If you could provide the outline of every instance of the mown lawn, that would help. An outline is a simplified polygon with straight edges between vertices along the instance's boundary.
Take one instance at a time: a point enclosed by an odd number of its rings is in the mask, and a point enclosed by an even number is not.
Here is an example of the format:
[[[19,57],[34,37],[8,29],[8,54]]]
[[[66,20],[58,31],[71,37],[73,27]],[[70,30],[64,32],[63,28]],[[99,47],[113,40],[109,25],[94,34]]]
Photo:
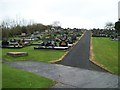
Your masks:
[[[0,90],[2,87],[2,63],[0,61]]]
[[[2,58],[2,48],[0,48],[0,62]]]
[[[21,70],[16,69],[4,64],[3,64],[2,79],[3,80],[2,83],[2,88],[48,88],[54,85],[56,82],[52,80],[45,78],[41,76],[36,75],[32,73]]]
[[[34,50],[33,46],[29,46],[21,49],[5,49],[7,48],[2,49],[2,56],[3,60],[12,61],[16,61],[31,60],[35,61],[48,62],[54,60],[55,60],[59,59],[63,54],[64,56],[65,51],[53,50]],[[28,56],[18,57],[12,57],[5,54],[8,52],[18,52],[16,51],[21,52],[28,52]]]
[[[102,38],[97,37],[93,37],[92,39],[93,51],[94,56],[93,59],[95,61],[99,64],[101,64],[105,67],[112,72],[116,74],[118,74],[118,41],[112,41],[112,40],[108,38],[104,38],[100,37]]]
[[[0,47],[0,90],[2,87],[2,49]]]

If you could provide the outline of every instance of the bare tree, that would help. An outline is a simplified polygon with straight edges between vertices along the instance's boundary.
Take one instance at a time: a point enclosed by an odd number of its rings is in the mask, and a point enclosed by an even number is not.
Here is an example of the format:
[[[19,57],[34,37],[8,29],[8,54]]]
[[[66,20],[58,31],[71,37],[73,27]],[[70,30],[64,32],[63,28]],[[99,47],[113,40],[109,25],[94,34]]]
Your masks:
[[[57,29],[61,28],[61,24],[60,21],[54,21],[52,25],[53,28]]]

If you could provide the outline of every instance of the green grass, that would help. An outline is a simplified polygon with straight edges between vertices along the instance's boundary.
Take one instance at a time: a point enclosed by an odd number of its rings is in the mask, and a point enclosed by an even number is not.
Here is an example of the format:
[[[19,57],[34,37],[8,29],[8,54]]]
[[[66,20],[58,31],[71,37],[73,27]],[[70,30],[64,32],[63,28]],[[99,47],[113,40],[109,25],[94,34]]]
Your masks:
[[[2,64],[0,62],[0,90],[2,87]]]
[[[56,82],[52,80],[45,78],[41,76],[36,75],[32,73],[21,70],[16,69],[4,64],[3,65],[3,73],[2,77],[3,81],[2,82],[2,87],[5,88],[48,88],[54,85]]]
[[[2,48],[0,48],[0,59],[2,56]]]
[[[2,58],[8,61],[16,61],[31,60],[35,61],[48,62],[54,60],[56,60],[60,58],[65,52],[66,51],[52,50],[34,50],[33,46],[29,46],[21,49],[4,49],[6,48],[2,49]],[[21,52],[28,52],[28,56],[18,57],[14,57],[6,55],[7,52],[18,52],[16,51]]]
[[[31,41],[32,44],[37,44],[43,41],[41,40],[37,40],[35,41]]]
[[[2,49],[0,47],[0,90],[2,87]]]
[[[108,38],[105,38],[93,37],[92,40],[93,47],[94,59],[96,62],[101,64],[105,67],[112,72],[116,74],[118,74],[118,41],[113,41]]]

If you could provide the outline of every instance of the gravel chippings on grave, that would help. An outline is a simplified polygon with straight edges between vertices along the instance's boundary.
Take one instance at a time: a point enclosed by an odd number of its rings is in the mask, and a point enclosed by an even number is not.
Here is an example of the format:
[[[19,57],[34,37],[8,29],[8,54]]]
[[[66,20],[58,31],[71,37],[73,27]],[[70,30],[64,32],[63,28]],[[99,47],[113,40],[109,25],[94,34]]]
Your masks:
[[[38,75],[43,76],[47,78],[52,79],[58,82],[55,86],[51,87],[54,88],[117,88],[118,86],[118,76],[110,74],[105,72],[93,71],[79,68],[67,66],[55,64],[49,64],[40,62],[26,61],[21,61],[19,62],[10,62],[6,63],[8,62],[5,63],[8,64],[13,67],[27,71],[31,72]]]

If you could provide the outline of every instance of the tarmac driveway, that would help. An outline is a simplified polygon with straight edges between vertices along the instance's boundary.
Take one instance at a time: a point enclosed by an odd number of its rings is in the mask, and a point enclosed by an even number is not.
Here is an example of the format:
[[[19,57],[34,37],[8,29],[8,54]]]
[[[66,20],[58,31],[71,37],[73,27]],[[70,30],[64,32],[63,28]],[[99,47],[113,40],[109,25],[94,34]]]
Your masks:
[[[90,52],[89,54],[90,50],[90,43],[91,31],[86,31],[82,38],[78,41],[78,42],[63,59],[64,60],[62,60],[56,63],[59,64],[60,64],[68,66],[77,67],[90,70],[103,71],[105,72],[106,71],[102,69],[96,65],[90,62],[89,57]]]
[[[53,88],[118,88],[118,76],[110,74],[105,72],[93,71],[79,68],[67,66],[55,64],[49,64],[40,62],[26,61],[21,61],[19,62],[6,62],[6,64],[8,64],[13,67],[27,71],[31,72],[38,75],[43,76],[47,78],[52,79],[58,82],[59,83],[52,87]]]

